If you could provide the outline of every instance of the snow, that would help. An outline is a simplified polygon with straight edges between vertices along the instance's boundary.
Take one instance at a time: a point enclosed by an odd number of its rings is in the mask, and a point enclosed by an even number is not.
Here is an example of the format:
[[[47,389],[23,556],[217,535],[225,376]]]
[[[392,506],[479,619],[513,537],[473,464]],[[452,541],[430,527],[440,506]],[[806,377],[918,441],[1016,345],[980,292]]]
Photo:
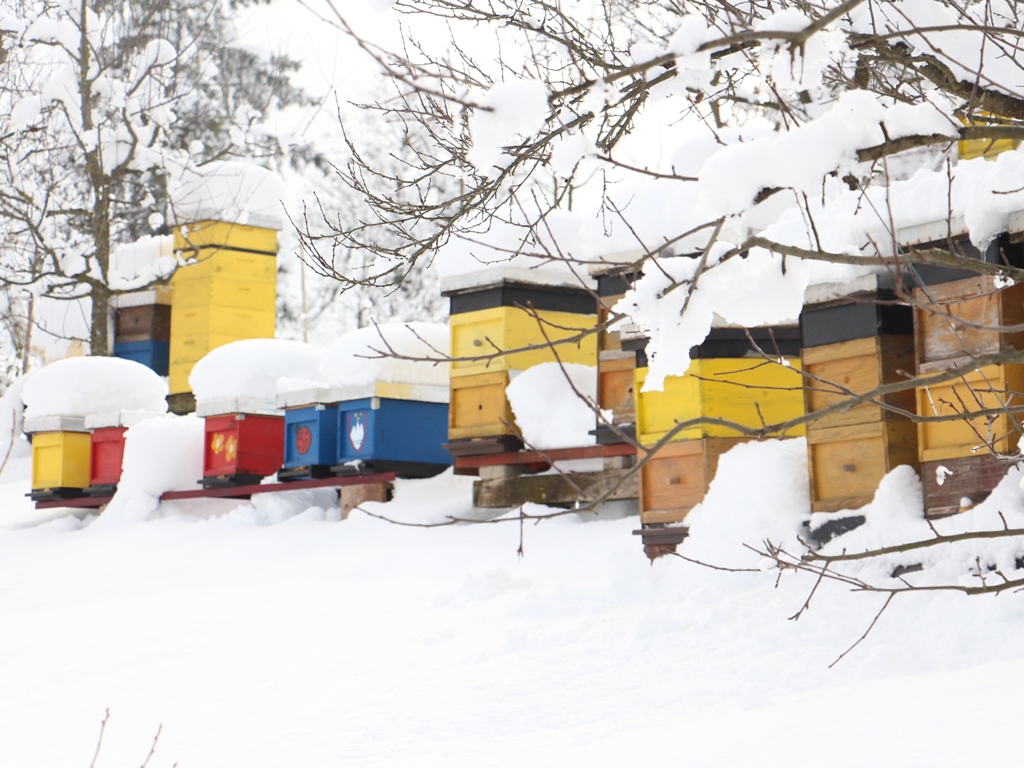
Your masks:
[[[163,236],[144,236],[133,243],[119,245],[113,249],[108,276],[108,283],[114,290],[131,290],[144,287],[156,281],[165,280],[171,276],[179,264],[174,256],[173,235]]]
[[[588,433],[598,425],[595,410],[598,377],[596,368],[579,364],[562,364],[551,362],[534,366],[518,374],[505,389],[515,417],[516,425],[528,446],[540,449],[568,448],[595,444],[595,437]]]
[[[576,514],[521,528],[517,522],[429,529],[394,525],[359,513],[339,522],[337,507],[320,497],[275,495],[192,505],[166,503],[144,523],[114,525],[68,517],[24,530],[0,530],[0,649],[5,762],[42,768],[90,762],[105,709],[111,710],[98,765],[141,765],[159,725],[162,729],[152,764],[205,766],[358,765],[628,765],[632,763],[792,767],[795,745],[838,766],[1013,763],[1017,748],[1012,734],[1024,660],[1018,637],[1024,609],[1015,599],[988,600],[934,592],[896,599],[867,638],[832,670],[827,667],[865,631],[884,599],[825,581],[798,622],[786,620],[802,607],[815,579],[759,570],[757,556],[738,545],[792,535],[806,509],[804,440],[742,445],[725,455],[706,502],[693,513],[693,537],[680,548],[685,555],[726,556],[754,572],[718,573],[669,556],[649,565],[633,532],[636,518],[589,521]],[[394,501],[366,508],[406,522],[437,522],[467,510],[468,479],[448,476],[399,484]],[[912,479],[898,470],[876,500],[867,516],[884,528],[887,516],[910,516]],[[1016,476],[1000,486],[998,506],[1021,505]],[[197,420],[166,418],[148,425],[186,424]]]
[[[166,382],[149,368],[137,362],[118,358],[97,356],[70,358],[59,360],[37,371],[24,385],[21,396],[26,406],[25,418],[37,418],[51,416],[81,416],[118,411],[144,411],[163,414],[167,410],[166,398],[168,391]]]
[[[386,382],[430,385],[447,387],[449,382],[449,364],[447,360],[450,348],[449,330],[446,325],[420,322],[384,324],[362,328],[343,336],[325,350],[320,375],[330,386],[341,387],[366,384],[372,382]]]
[[[518,142],[532,134],[543,126],[549,111],[547,90],[543,82],[530,80],[516,80],[497,84],[485,94],[470,120],[473,145],[468,154],[468,159],[483,173],[494,173],[494,166],[503,164],[506,160],[503,156],[504,147]]]
[[[168,218],[178,224],[194,223],[205,220],[213,220],[281,229],[283,209],[282,202],[285,192],[281,179],[275,174],[254,164],[238,161],[219,161],[206,164],[199,168],[187,167],[170,188],[172,203]]]
[[[315,379],[319,373],[322,357],[320,350],[302,342],[280,339],[248,339],[230,343],[213,350],[196,363],[189,377],[189,383],[198,403],[230,399],[248,399],[273,403],[276,398],[278,379]]]

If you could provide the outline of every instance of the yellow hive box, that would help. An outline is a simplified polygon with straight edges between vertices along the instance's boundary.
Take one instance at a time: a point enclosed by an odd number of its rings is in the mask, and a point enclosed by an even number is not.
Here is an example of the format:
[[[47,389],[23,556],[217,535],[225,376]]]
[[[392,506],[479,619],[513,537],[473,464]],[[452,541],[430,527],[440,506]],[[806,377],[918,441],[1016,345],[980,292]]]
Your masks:
[[[451,353],[454,358],[469,357],[553,342],[572,337],[596,326],[598,316],[554,311],[537,310],[541,322],[529,312],[518,307],[501,306],[457,314],[450,316],[451,336]],[[525,370],[538,364],[560,360],[565,363],[577,363],[590,366],[597,366],[597,334],[593,333],[576,342],[499,356],[488,361],[452,361],[450,374],[454,377],[512,370]]]
[[[192,369],[197,362],[210,351],[228,343],[254,337],[254,336],[236,336],[220,334],[200,334],[189,336],[172,335],[170,346],[169,382],[171,395],[191,391],[188,379]],[[259,338],[270,338],[272,335]]]
[[[635,392],[638,442],[647,445],[654,444],[678,423],[699,418],[721,418],[752,429],[793,419],[804,413],[803,376],[799,373],[800,359],[788,358],[792,368],[750,358],[710,358],[693,360],[684,376],[666,378],[663,392],[642,392],[648,369],[644,367],[636,369]],[[742,437],[740,433],[728,427],[716,425],[697,425],[680,431],[672,439],[676,441],[716,437]],[[806,428],[802,425],[786,433],[786,438],[806,435]]]
[[[991,160],[1003,152],[1015,149],[1019,145],[1020,141],[1009,139],[975,139],[958,142],[958,159],[965,160],[983,157],[987,160]],[[959,118],[964,125],[1012,125],[1011,121],[1002,119],[990,112],[984,111],[979,111],[975,114],[993,119],[989,121],[983,121],[971,122],[963,118]]]
[[[505,393],[510,380],[509,372],[505,371],[452,378],[450,384],[449,427],[449,439],[454,440],[505,435],[516,435],[512,410]]]
[[[276,312],[272,309],[247,309],[218,306],[206,306],[184,307],[173,306],[171,314],[171,323],[175,335],[183,337],[198,336],[205,334],[273,338],[276,324]]]
[[[208,249],[212,247],[228,247],[272,255],[277,253],[277,232],[273,229],[216,221],[204,221],[190,224],[175,226],[174,231],[174,241],[173,246],[175,250],[188,251],[192,249]]]
[[[924,417],[953,415],[1022,404],[1021,394],[1024,390],[1024,365],[992,365],[966,374],[961,378],[930,387],[921,387],[916,390],[918,414]],[[919,454],[921,461],[934,461],[972,456],[989,451],[988,444],[997,452],[1007,453],[1016,449],[1021,433],[1017,426],[1024,418],[1024,413],[1003,413],[984,415],[968,420],[962,419],[940,422],[919,422],[918,427]]]
[[[195,263],[180,267],[175,273],[173,280],[183,279],[188,280],[207,277],[225,277],[252,282],[276,283],[277,273],[277,261],[275,256],[266,254],[224,250],[207,251],[203,250],[197,255],[190,257],[196,259]]]
[[[90,485],[91,437],[90,433],[58,431],[35,433],[32,437],[32,490],[64,488],[85,488]]]
[[[173,289],[172,308],[216,306],[274,311],[276,307],[276,283],[244,280],[220,276],[190,278],[176,275],[172,283]],[[172,334],[176,332],[172,325]]]

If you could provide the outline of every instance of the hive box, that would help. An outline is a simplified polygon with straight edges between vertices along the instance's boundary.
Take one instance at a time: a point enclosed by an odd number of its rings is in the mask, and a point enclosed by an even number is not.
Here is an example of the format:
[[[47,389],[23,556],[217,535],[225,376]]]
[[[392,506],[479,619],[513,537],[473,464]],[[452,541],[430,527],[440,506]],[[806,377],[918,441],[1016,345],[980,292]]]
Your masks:
[[[24,431],[32,437],[32,489],[29,495],[33,501],[45,501],[80,497],[89,484],[91,449],[91,438],[82,417],[67,417],[53,416],[25,420]]]
[[[939,518],[966,511],[985,500],[1004,477],[1010,463],[990,453],[982,453],[977,455],[941,461],[923,462],[922,475],[926,517]]]
[[[590,281],[583,287],[575,276],[505,268],[494,268],[442,280],[442,293],[450,299],[451,362],[449,451],[454,455],[519,449],[521,445],[504,390],[517,373],[542,363],[559,361],[597,367],[597,308]],[[555,343],[572,338],[571,343]]]
[[[640,470],[640,495],[641,523],[646,526],[679,523],[683,521],[690,510],[704,499],[709,485],[714,478],[720,456],[744,440],[733,438],[708,438],[667,443]]]
[[[171,327],[171,292],[164,287],[151,290],[128,293],[114,297],[111,303],[115,310],[115,334],[113,351],[114,356],[135,361],[147,366],[159,375],[168,376]]]
[[[893,290],[880,279],[861,279],[858,294],[806,307],[801,315],[802,363],[808,375],[805,392],[807,413],[831,407],[884,385],[908,381],[914,368],[913,312],[910,307],[896,304]],[[917,413],[913,388],[884,395],[878,400],[885,408],[868,401],[814,420],[807,424],[808,454],[812,511],[823,512],[860,508],[871,501],[883,476],[903,463],[918,469],[917,426],[905,415]],[[817,293],[828,293],[829,286],[816,286]],[[835,289],[850,289],[847,284]],[[813,300],[813,290],[807,296]]]
[[[91,452],[89,486],[86,490],[86,495],[99,496],[113,495],[121,478],[126,434],[129,427],[146,419],[163,416],[162,415],[137,411],[124,411],[112,413],[86,416],[83,424],[91,433]]]
[[[284,450],[284,415],[270,402],[238,398],[197,403],[197,414],[205,419],[203,486],[209,488],[257,483],[264,477],[274,474],[282,465]]]
[[[1020,234],[1024,227],[1024,215],[1016,213],[1009,217],[1009,231],[995,239],[982,251],[971,242],[968,229],[963,217],[955,217],[950,221],[942,220],[900,229],[896,235],[901,249],[905,254],[915,250],[936,249],[969,259],[994,264],[1007,264],[1019,268],[1024,267],[1024,248],[1021,244]],[[978,272],[968,267],[949,267],[930,264],[912,264],[900,270],[911,288],[916,284],[929,286],[978,276]]]

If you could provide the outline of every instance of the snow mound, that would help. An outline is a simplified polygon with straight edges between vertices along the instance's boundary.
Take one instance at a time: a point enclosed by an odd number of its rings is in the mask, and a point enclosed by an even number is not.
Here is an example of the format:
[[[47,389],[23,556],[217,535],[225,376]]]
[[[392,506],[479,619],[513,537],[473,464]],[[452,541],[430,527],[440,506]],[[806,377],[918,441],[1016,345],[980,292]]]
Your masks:
[[[588,433],[596,427],[596,418],[592,403],[596,402],[598,377],[596,368],[579,364],[561,364],[554,362],[535,366],[519,374],[507,387],[506,392],[515,416],[516,423],[528,445],[541,449],[568,448],[595,444],[595,437]]]
[[[317,379],[321,361],[321,352],[310,345],[301,342],[281,339],[249,339],[230,343],[211,351],[194,366],[189,381],[198,403],[231,398],[248,398],[273,401],[276,397],[278,380],[284,378]]]
[[[208,163],[200,169],[188,168],[171,190],[173,221],[181,225],[210,219],[280,229],[284,188],[282,180],[274,173],[253,164],[235,161]]]
[[[421,322],[387,324],[359,329],[344,336],[325,350],[319,376],[333,386],[345,386],[365,384],[372,381],[447,386],[449,382],[449,364],[446,359],[450,350],[449,331],[447,325]],[[317,378],[311,375],[303,378]]]
[[[137,362],[118,358],[93,356],[63,359],[50,364],[36,372],[25,384],[21,396],[26,408],[25,417],[32,418],[51,416],[80,416],[129,410],[165,413],[167,409],[166,399],[168,388],[164,380],[149,368]]]
[[[159,508],[160,496],[165,492],[175,490],[195,490],[203,477],[204,420],[192,416],[182,417],[166,416],[143,421],[129,428],[126,435],[122,474],[116,494],[94,525],[98,527],[144,521]],[[166,460],[171,456],[175,457],[173,461]]]

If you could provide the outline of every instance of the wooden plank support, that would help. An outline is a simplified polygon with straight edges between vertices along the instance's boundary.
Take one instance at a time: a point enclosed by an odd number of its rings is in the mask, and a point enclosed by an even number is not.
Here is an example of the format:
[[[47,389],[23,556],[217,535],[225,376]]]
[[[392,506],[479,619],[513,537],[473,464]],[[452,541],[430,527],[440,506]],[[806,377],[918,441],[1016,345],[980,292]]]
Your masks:
[[[516,507],[530,502],[542,504],[569,504],[592,501],[601,498],[625,478],[620,486],[607,500],[636,499],[639,493],[638,473],[628,470],[612,470],[594,473],[575,473],[540,475],[534,475],[475,481],[473,489],[473,504],[479,508],[497,508]]]
[[[518,464],[541,465],[549,465],[551,461],[555,461],[635,455],[637,450],[633,445],[622,443],[598,445],[564,449],[554,449],[543,451],[523,451],[461,456],[455,456],[455,470],[477,468],[485,466]]]

